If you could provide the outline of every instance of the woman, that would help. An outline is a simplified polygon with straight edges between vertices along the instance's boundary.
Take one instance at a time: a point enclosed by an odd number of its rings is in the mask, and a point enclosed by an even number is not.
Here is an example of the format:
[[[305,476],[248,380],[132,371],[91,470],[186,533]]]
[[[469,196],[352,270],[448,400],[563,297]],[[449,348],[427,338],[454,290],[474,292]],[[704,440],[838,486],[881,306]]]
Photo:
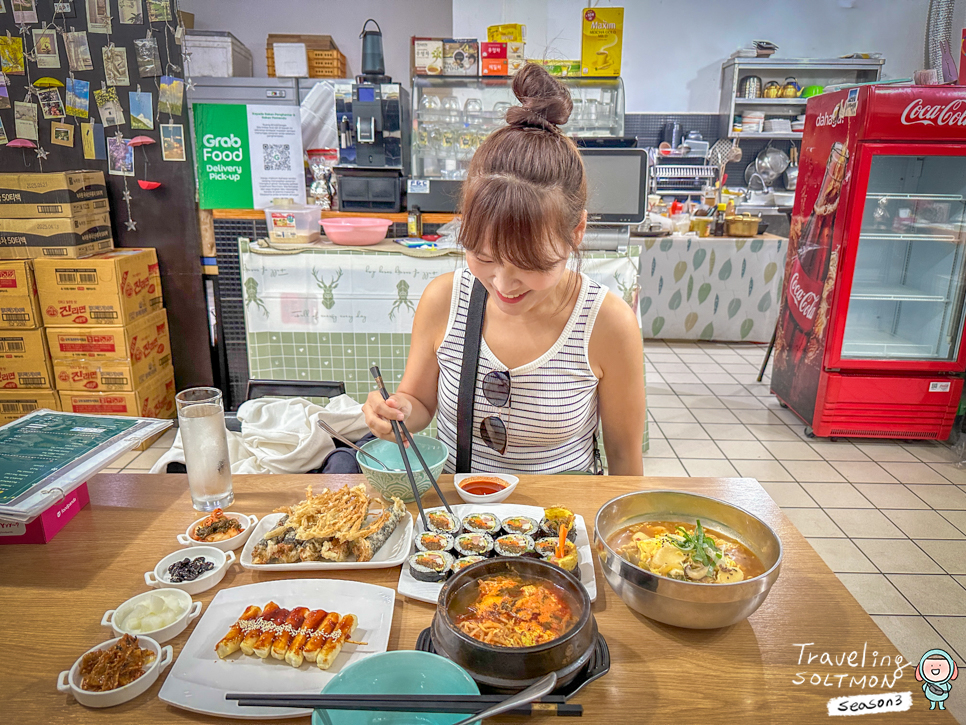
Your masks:
[[[425,428],[436,414],[439,437],[451,450],[445,471],[455,471],[457,408],[467,309],[475,279],[488,291],[474,401],[472,468],[478,471],[540,474],[593,470],[599,420],[611,475],[643,475],[642,444],[645,422],[642,340],[634,313],[623,300],[567,265],[572,255],[577,258],[586,223],[586,181],[582,160],[576,145],[559,131],[573,110],[569,91],[539,66],[528,64],[513,78],[513,92],[522,104],[507,111],[507,125],[489,136],[474,155],[462,190],[460,239],[469,268],[435,278],[424,291],[415,314],[410,352],[404,376],[394,395],[385,401],[374,390],[363,407],[368,426],[376,436],[394,441],[390,420],[404,421],[413,432]]]

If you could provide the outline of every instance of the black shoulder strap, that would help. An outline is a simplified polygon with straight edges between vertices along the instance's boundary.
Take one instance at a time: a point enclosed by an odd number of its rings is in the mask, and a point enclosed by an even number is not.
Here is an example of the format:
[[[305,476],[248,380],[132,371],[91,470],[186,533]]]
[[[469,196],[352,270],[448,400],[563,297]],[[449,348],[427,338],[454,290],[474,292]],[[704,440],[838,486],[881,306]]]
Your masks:
[[[474,280],[467,313],[457,411],[457,434],[456,473],[470,473],[472,462],[474,406],[476,382],[477,378],[484,317],[488,293],[479,280]]]

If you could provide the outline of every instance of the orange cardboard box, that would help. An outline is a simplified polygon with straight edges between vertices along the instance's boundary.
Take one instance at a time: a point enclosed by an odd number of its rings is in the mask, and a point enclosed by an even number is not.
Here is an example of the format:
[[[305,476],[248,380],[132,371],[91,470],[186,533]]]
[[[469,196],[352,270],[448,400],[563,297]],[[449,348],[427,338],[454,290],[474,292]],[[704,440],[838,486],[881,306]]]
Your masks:
[[[164,373],[134,391],[88,392],[90,391],[60,391],[61,409],[65,412],[159,418],[172,418],[176,417],[175,400],[175,383],[172,368],[168,367]]]
[[[27,260],[13,260],[11,261],[0,261],[0,329],[21,328],[31,329],[41,327],[43,323],[31,262]]]
[[[49,327],[45,329],[51,356],[55,360],[67,360],[74,359],[132,361],[138,363],[151,355],[162,356],[170,353],[171,348],[166,313],[161,309],[134,323],[125,327],[104,326],[92,327]]]
[[[81,260],[35,260],[34,270],[45,323],[49,325],[128,325],[160,308],[162,303],[158,262],[155,249],[120,249]]]
[[[17,419],[30,412],[40,409],[61,410],[60,397],[54,390],[0,390],[0,426]]]
[[[0,330],[0,389],[48,388],[53,388],[53,376],[46,338],[43,329],[35,330]]]
[[[55,387],[59,390],[94,391],[134,391],[168,370],[171,364],[170,348],[165,343],[153,347],[138,359],[116,360],[106,360],[71,358],[53,360],[53,376]]]

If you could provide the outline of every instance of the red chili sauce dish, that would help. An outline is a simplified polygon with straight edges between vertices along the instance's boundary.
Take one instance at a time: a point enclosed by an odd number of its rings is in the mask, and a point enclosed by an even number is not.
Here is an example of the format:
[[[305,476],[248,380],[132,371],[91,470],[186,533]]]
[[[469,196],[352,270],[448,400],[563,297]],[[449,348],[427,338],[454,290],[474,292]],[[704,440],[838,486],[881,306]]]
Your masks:
[[[472,495],[476,495],[480,496],[494,494],[506,488],[508,484],[503,480],[498,478],[481,476],[477,477],[466,478],[460,482],[460,488]]]

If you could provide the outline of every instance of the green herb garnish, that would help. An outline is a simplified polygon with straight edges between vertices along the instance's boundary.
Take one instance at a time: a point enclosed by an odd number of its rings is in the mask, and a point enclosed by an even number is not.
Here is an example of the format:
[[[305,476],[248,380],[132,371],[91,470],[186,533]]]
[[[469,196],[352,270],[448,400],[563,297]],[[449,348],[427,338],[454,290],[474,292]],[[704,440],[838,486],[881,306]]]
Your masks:
[[[668,538],[681,550],[689,553],[693,561],[713,570],[717,567],[718,561],[723,558],[723,553],[715,545],[711,537],[706,537],[701,522],[697,520],[694,534],[689,533],[684,527],[678,526],[676,530],[680,532],[680,536],[673,535]]]

